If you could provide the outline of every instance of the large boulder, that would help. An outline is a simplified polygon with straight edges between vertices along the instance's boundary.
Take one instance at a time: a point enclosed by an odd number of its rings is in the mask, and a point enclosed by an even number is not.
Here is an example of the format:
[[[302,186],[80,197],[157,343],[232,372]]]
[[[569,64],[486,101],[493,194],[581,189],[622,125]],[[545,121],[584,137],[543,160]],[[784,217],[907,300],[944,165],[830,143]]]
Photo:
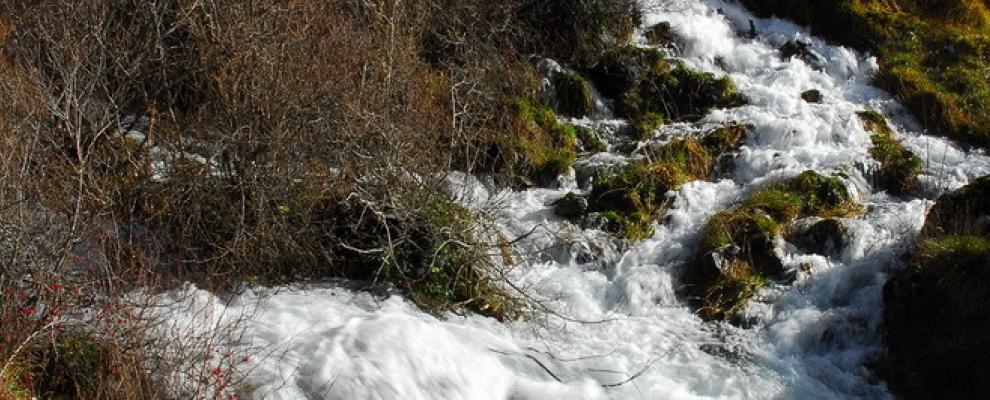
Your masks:
[[[563,218],[572,219],[580,218],[586,214],[588,210],[588,203],[587,199],[569,191],[564,197],[558,199],[551,203],[555,214]]]
[[[911,254],[908,267],[895,273],[884,287],[884,340],[888,347],[887,358],[880,363],[880,371],[888,380],[895,391],[906,398],[929,399],[962,399],[981,398],[990,391],[990,232],[987,225],[987,217],[990,212],[990,177],[983,177],[956,191],[941,196],[928,214],[919,245]]]
[[[940,196],[935,204],[928,214],[921,234],[928,237],[935,237],[948,234],[985,236],[990,234],[990,227],[987,222],[990,217],[990,175],[977,179],[960,189]]]
[[[556,106],[556,110],[559,114],[570,117],[580,117],[591,115],[595,109],[591,86],[586,80],[576,73],[561,71],[552,74],[551,81],[554,90]]]
[[[699,314],[704,318],[742,322],[739,313],[758,289],[770,281],[784,282],[794,277],[785,269],[776,249],[779,242],[795,220],[805,217],[827,217],[850,216],[861,211],[861,207],[852,200],[845,185],[838,178],[821,175],[812,171],[806,171],[798,176],[767,187],[753,195],[736,208],[720,212],[711,218],[705,226],[696,255],[683,276],[686,294],[696,300]]]
[[[885,336],[888,352],[881,369],[895,391],[906,398],[929,399],[972,399],[981,398],[990,392],[990,242],[985,237],[971,236],[951,236],[946,238],[928,240],[915,252],[911,266],[895,275],[884,287],[884,311]]]

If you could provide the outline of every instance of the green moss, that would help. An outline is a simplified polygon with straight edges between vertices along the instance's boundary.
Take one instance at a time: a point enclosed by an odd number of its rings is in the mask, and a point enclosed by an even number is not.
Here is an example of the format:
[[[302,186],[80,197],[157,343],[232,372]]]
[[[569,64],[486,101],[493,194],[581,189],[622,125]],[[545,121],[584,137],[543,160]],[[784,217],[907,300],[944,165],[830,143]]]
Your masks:
[[[601,140],[597,134],[590,129],[585,127],[571,125],[567,124],[566,127],[573,130],[582,151],[594,153],[607,151],[607,144]]]
[[[783,273],[783,265],[774,252],[774,240],[788,233],[789,225],[798,218],[814,216],[850,216],[860,211],[861,207],[852,201],[844,184],[836,177],[827,177],[811,171],[806,171],[798,176],[763,189],[754,194],[735,209],[720,212],[711,218],[704,228],[696,257],[684,277],[688,292],[699,299],[699,312],[706,318],[731,319],[737,310],[741,309],[756,290],[767,282],[767,278],[780,278]]]
[[[748,128],[744,125],[736,124],[732,124],[715,129],[708,134],[701,140],[701,144],[714,156],[718,156],[738,149],[741,145],[747,134]]]
[[[684,176],[682,180],[671,180],[678,185],[693,180],[707,179],[712,167],[712,157],[707,149],[698,141],[691,139],[677,139],[657,148],[651,148],[646,151],[649,158],[672,166],[670,172],[680,172],[679,176]]]
[[[557,176],[567,171],[573,164],[577,156],[576,146],[578,138],[578,128],[572,125],[559,123],[554,112],[547,107],[536,105],[521,96],[511,99],[509,110],[512,117],[512,133],[501,138],[500,147],[509,167],[521,174],[527,175],[542,185],[550,185]]]
[[[736,260],[727,266],[725,272],[718,281],[709,286],[703,296],[704,304],[698,311],[703,318],[711,320],[716,319],[732,319],[737,318],[739,312],[758,291],[768,283],[767,278],[758,271],[754,270],[749,263],[740,260]]]
[[[557,72],[552,75],[551,81],[554,88],[557,105],[557,111],[563,115],[573,117],[579,117],[590,115],[594,110],[594,103],[590,84],[583,78],[579,75],[569,72]]]
[[[941,264],[961,265],[970,262],[980,260],[990,255],[990,240],[984,237],[976,236],[959,236],[951,235],[943,237],[924,241],[916,252],[915,255],[922,267],[926,265]]]
[[[878,55],[881,69],[880,84],[898,95],[930,132],[943,134],[966,143],[985,147],[990,144],[990,80],[986,79],[990,57],[990,27],[987,23],[989,13],[985,3],[971,0],[903,0],[893,1],[871,0],[742,0],[745,5],[759,14],[790,18],[803,25],[811,25],[813,33]]]
[[[676,121],[698,120],[715,107],[734,107],[743,103],[743,98],[729,78],[716,78],[713,74],[692,70],[678,61],[668,60],[657,49],[624,46],[606,53],[600,63],[591,70],[591,76],[603,94],[616,99],[616,114],[637,122],[649,120],[644,116],[651,113],[658,113]]]
[[[860,206],[853,201],[844,183],[838,177],[829,177],[810,171],[806,171],[785,185],[789,191],[803,199],[803,206],[801,214],[806,216],[831,217],[844,217],[854,215],[861,211]]]
[[[654,219],[652,215],[646,212],[638,211],[623,217],[618,220],[622,224],[621,236],[628,241],[633,242],[651,237],[654,233],[654,229],[652,225]]]
[[[664,125],[665,121],[663,114],[656,112],[650,112],[644,114],[638,115],[630,121],[634,137],[641,140],[648,138],[659,128]]]
[[[666,193],[688,182],[707,179],[714,167],[714,161],[725,152],[736,149],[745,135],[745,127],[729,126],[715,130],[700,141],[692,139],[678,139],[657,147],[645,150],[646,160],[632,162],[616,173],[604,173],[596,178],[589,200],[589,209],[594,212],[606,212],[616,214],[615,220],[630,228],[623,236],[634,241],[652,235],[652,223],[661,213],[667,201]]]
[[[871,110],[858,113],[858,114],[865,127],[872,132],[871,139],[873,146],[870,150],[870,155],[881,165],[876,177],[876,184],[880,187],[895,195],[909,194],[917,185],[917,177],[923,166],[922,160],[896,140],[885,118],[880,114]]]

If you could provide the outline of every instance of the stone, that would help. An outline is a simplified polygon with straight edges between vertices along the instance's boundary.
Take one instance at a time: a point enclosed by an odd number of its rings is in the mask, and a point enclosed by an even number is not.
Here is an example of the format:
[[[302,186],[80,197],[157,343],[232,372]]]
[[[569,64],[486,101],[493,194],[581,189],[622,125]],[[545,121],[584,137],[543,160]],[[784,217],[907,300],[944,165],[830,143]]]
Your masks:
[[[588,210],[588,202],[586,198],[580,196],[573,192],[569,192],[563,197],[554,201],[552,204],[555,214],[563,218],[572,219],[579,218],[585,215]]]

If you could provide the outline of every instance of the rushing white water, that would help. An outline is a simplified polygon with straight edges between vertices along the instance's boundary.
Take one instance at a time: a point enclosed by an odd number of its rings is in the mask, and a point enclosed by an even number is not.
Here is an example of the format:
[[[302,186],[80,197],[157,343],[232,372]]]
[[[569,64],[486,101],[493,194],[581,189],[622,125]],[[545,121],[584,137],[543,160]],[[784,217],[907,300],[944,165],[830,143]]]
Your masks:
[[[875,166],[868,154],[871,140],[854,113],[869,107],[891,115],[897,135],[927,163],[921,181],[929,197],[990,172],[990,158],[980,152],[968,152],[943,139],[923,134],[914,119],[888,94],[870,85],[878,66],[871,57],[809,37],[806,30],[778,19],[757,19],[732,1],[666,1],[649,9],[648,23],[669,21],[680,38],[678,57],[696,68],[731,76],[750,103],[743,107],[712,112],[697,127],[737,120],[754,126],[727,179],[715,182],[692,182],[671,193],[673,206],[653,237],[624,250],[604,232],[582,229],[553,216],[548,203],[577,188],[571,177],[560,189],[535,189],[518,192],[493,189],[468,176],[455,176],[452,183],[466,204],[479,209],[497,200],[507,206],[495,217],[508,238],[534,231],[521,245],[529,256],[511,270],[510,279],[555,312],[537,319],[505,323],[478,316],[435,318],[419,311],[399,296],[383,299],[337,286],[283,288],[276,292],[250,292],[225,303],[195,288],[185,292],[213,312],[198,314],[177,313],[174,318],[194,322],[251,313],[243,328],[248,347],[266,351],[245,366],[247,394],[257,398],[479,399],[628,398],[669,399],[730,398],[888,398],[887,388],[864,367],[882,351],[878,329],[882,310],[882,286],[892,265],[921,227],[931,200],[895,198],[870,186],[867,172]],[[682,265],[691,255],[701,227],[711,215],[734,204],[763,183],[808,170],[843,171],[867,209],[863,216],[846,220],[848,246],[833,256],[803,254],[788,244],[781,247],[787,267],[809,266],[792,285],[770,285],[744,310],[756,323],[746,328],[702,321],[675,294]],[[780,61],[778,47],[798,37],[824,58],[820,70],[797,59]],[[804,103],[799,94],[808,89],[819,89],[825,97],[821,104]],[[598,154],[584,161],[622,162],[618,154]],[[666,127],[661,133],[694,132],[696,127]],[[750,18],[754,21],[759,37],[745,38]]]

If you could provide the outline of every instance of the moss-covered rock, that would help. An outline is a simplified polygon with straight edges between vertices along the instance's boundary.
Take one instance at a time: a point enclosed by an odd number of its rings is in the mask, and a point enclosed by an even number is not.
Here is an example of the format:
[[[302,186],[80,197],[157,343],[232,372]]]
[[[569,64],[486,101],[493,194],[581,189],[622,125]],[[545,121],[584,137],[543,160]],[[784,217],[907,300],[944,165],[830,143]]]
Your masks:
[[[828,255],[840,250],[846,246],[846,230],[841,221],[833,218],[827,218],[819,221],[811,225],[806,229],[796,232],[789,237],[789,242],[793,243],[798,249],[805,253]]]
[[[591,129],[586,127],[572,125],[577,139],[577,146],[582,152],[597,153],[606,151],[608,147],[598,134]]]
[[[990,240],[984,236],[945,236],[925,240],[914,254],[912,264],[909,268],[896,274],[884,287],[884,303],[885,342],[888,347],[887,359],[882,363],[881,370],[894,390],[906,398],[933,399],[967,399],[982,398],[990,389],[990,286]]]
[[[780,56],[781,60],[786,61],[792,58],[797,58],[802,60],[810,65],[816,67],[820,66],[821,61],[815,53],[808,48],[809,44],[799,40],[792,40],[784,44],[780,49]]]
[[[589,198],[589,211],[614,214],[612,220],[627,239],[636,240],[652,235],[652,223],[660,216],[667,201],[666,193],[688,182],[708,179],[719,157],[738,148],[745,135],[746,127],[737,125],[731,125],[713,130],[700,140],[688,139],[678,139],[660,146],[646,148],[643,152],[645,159],[633,162],[618,171],[601,170],[596,177]]]
[[[572,125],[561,124],[552,110],[547,107],[535,104],[523,97],[517,97],[510,102],[509,111],[511,118],[510,134],[499,138],[499,154],[505,164],[520,176],[528,176],[538,184],[545,186],[552,185],[558,176],[570,169],[577,155],[576,149],[578,128]]]
[[[725,156],[739,148],[746,137],[749,130],[749,126],[738,124],[731,124],[714,129],[701,139],[700,143],[709,153],[715,159]]]
[[[643,140],[648,138],[658,129],[663,126],[665,119],[662,113],[654,112],[649,112],[643,114],[637,115],[629,120],[632,136],[634,138],[638,140]]]
[[[838,178],[824,176],[812,171],[807,171],[796,177],[760,190],[736,208],[718,213],[709,220],[704,229],[696,256],[683,277],[687,293],[698,301],[700,315],[707,319],[722,319],[735,320],[739,311],[757,289],[768,281],[786,278],[784,267],[775,250],[777,241],[789,232],[790,224],[798,218],[815,216],[819,217],[850,216],[862,211],[860,206],[852,200],[846,187]]]
[[[559,114],[570,117],[581,117],[589,115],[593,113],[595,108],[591,87],[589,82],[576,73],[560,71],[551,75],[551,83],[554,88],[556,104],[556,110]]]
[[[884,288],[884,315],[885,341],[888,347],[887,358],[879,364],[879,369],[895,391],[906,398],[959,399],[980,398],[990,387],[990,299],[990,176],[981,178],[958,190],[942,195],[928,214],[918,247],[911,253],[908,268],[895,273]]]
[[[644,35],[648,44],[656,46],[667,47],[671,47],[676,43],[677,38],[670,23],[666,21],[663,21],[651,27],[644,32]]]
[[[922,161],[895,138],[885,118],[880,114],[871,110],[857,113],[860,119],[866,129],[872,132],[871,139],[873,146],[870,150],[870,155],[881,164],[874,180],[876,185],[895,195],[902,195],[909,194],[916,189],[918,183],[917,178],[922,169]]]
[[[559,216],[564,218],[571,219],[579,218],[585,215],[588,210],[588,202],[586,198],[580,196],[573,192],[569,192],[563,197],[554,201],[551,205],[553,206],[554,213]]]
[[[990,176],[984,176],[957,190],[940,196],[928,214],[921,234],[926,237],[935,237],[952,234],[957,235],[990,235]]]
[[[590,76],[603,95],[616,99],[616,113],[622,117],[637,120],[650,113],[656,113],[676,121],[700,119],[713,108],[738,106],[743,103],[743,98],[728,77],[717,78],[712,74],[693,70],[674,60],[668,60],[659,50],[632,46],[623,46],[605,53],[599,63],[590,70]]]

